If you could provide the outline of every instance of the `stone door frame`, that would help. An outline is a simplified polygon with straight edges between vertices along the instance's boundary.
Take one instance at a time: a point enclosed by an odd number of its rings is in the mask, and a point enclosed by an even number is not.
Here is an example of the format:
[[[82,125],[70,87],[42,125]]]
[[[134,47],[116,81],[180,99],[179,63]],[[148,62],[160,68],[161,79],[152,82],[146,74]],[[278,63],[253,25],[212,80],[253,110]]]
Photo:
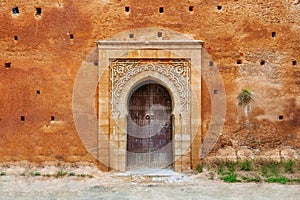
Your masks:
[[[192,166],[192,154],[197,152],[193,152],[191,145],[195,134],[201,134],[201,71],[196,69],[201,69],[201,51],[203,42],[196,40],[159,40],[157,41],[98,41],[99,57],[98,76],[99,74],[98,107],[98,156],[107,161],[108,168],[119,171],[126,171],[126,146],[127,126],[126,124],[128,112],[127,104],[132,90],[144,81],[150,80],[162,85],[169,91],[173,102],[174,130],[173,129],[174,167],[174,171],[189,171]],[[131,67],[126,69],[130,61],[136,61]],[[187,83],[182,91],[182,81]],[[181,69],[186,70],[186,74],[182,74]]]

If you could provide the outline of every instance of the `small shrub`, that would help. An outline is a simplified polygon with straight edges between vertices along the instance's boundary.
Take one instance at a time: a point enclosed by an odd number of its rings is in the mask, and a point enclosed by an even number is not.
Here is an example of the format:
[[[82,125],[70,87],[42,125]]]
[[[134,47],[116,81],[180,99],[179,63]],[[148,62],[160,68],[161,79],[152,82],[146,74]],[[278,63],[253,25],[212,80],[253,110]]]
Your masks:
[[[243,171],[251,171],[252,169],[252,165],[251,161],[247,160],[242,162],[241,163],[241,168],[239,168]]]
[[[262,176],[267,177],[269,176],[268,170],[267,166],[263,165],[262,164],[261,169]]]
[[[274,162],[270,162],[269,166],[270,170],[270,171],[272,175],[277,177],[279,175],[280,167],[280,163]]]
[[[226,162],[226,166],[229,172],[233,173],[235,170],[235,163],[233,162]]]
[[[6,174],[6,172],[2,172],[1,171],[0,176],[5,176]]]
[[[300,183],[300,178],[295,178],[297,179],[291,179],[290,182],[295,182]]]
[[[224,164],[222,163],[218,165],[217,168],[217,173],[223,175],[224,173]]]
[[[285,162],[283,163],[284,167],[286,173],[294,173],[294,171],[295,161],[289,160],[291,161]]]
[[[202,165],[198,165],[196,169],[198,173],[202,173],[203,171],[203,166]]]
[[[281,164],[277,162],[271,161],[272,162],[263,163],[261,167],[262,176],[267,177],[278,177],[280,172]]]
[[[214,172],[209,172],[210,177],[209,178],[210,180],[214,180],[215,174]]]
[[[42,174],[40,172],[36,172],[35,171],[34,176],[40,176]]]
[[[242,106],[245,105],[249,104],[252,100],[253,102],[253,93],[248,89],[243,88],[241,92],[239,93],[237,97],[238,101],[238,105]]]
[[[271,183],[278,183],[285,184],[290,181],[288,178],[284,177],[270,177],[272,178],[268,178],[267,177],[266,182]]]
[[[75,173],[74,172],[70,172],[69,175],[70,176],[75,176]]]

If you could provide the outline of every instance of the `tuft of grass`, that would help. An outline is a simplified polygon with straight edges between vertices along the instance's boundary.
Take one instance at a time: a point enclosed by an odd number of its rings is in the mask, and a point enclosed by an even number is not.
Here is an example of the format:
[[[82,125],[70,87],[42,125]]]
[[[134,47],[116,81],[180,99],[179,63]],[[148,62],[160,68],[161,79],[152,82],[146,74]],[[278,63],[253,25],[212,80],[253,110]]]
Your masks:
[[[280,170],[280,164],[276,162],[270,162],[269,166],[270,170],[270,171],[272,174],[273,175],[277,177],[278,177]]]
[[[42,176],[51,177],[51,174],[46,174]]]
[[[93,176],[88,174],[79,174],[76,176],[80,177],[84,177],[93,178]]]
[[[251,177],[253,178],[244,176],[243,175],[242,180],[243,180],[247,182],[260,182],[261,181],[260,177]]]
[[[55,176],[57,177],[61,177],[66,175],[68,173],[66,172],[61,170],[57,172]]]
[[[232,173],[235,171],[235,163],[233,162],[226,162],[226,166],[228,171]]]
[[[269,177],[271,178],[267,178],[265,181],[269,183],[278,183],[285,184],[290,181],[288,178],[284,177]]]
[[[0,172],[0,176],[5,176],[6,174],[6,172]]]
[[[86,177],[86,174],[79,174],[76,176],[81,177]]]
[[[39,172],[30,172],[29,175],[32,176],[40,176],[42,174]],[[24,175],[25,177],[25,174]]]
[[[262,176],[267,177],[269,177],[269,174],[267,166],[263,165],[262,164],[261,169]]]
[[[224,163],[220,163],[217,167],[217,173],[223,175],[224,173]]]
[[[75,176],[75,173],[74,172],[70,172],[69,175],[70,176]]]
[[[213,172],[209,172],[210,177],[209,178],[210,180],[214,180],[215,176],[215,173]]]
[[[240,170],[245,171],[251,171],[252,169],[252,165],[251,161],[247,160],[246,160],[240,163]]]
[[[300,178],[295,178],[297,179],[290,179],[290,182],[295,182],[300,183]]]
[[[221,179],[222,180],[225,182],[233,183],[234,182],[240,182],[239,178],[238,180],[237,178],[237,174],[233,173],[230,173],[230,174],[222,176]]]
[[[42,174],[40,172],[36,172],[35,171],[34,176],[40,176]]]
[[[198,165],[196,169],[198,173],[202,173],[203,171],[203,166],[202,165]]]
[[[269,162],[267,162],[262,164],[261,167],[262,176],[267,177],[267,178],[270,177],[278,177],[280,172],[281,164],[277,162],[273,161]]]

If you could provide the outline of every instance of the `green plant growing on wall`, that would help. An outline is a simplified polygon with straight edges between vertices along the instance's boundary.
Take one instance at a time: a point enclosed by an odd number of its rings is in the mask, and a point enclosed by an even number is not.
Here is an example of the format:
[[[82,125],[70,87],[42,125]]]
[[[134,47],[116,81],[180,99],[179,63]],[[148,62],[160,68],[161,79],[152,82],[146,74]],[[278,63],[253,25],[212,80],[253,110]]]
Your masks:
[[[254,100],[253,93],[253,92],[248,89],[243,88],[241,92],[239,93],[237,99],[238,97],[238,105],[240,106],[244,106],[248,105]]]
[[[239,93],[237,97],[238,101],[238,105],[243,107],[244,109],[245,116],[248,117],[248,113],[250,112],[251,108],[251,102],[255,101],[254,100],[254,93],[248,89],[244,88],[243,88],[241,92]]]

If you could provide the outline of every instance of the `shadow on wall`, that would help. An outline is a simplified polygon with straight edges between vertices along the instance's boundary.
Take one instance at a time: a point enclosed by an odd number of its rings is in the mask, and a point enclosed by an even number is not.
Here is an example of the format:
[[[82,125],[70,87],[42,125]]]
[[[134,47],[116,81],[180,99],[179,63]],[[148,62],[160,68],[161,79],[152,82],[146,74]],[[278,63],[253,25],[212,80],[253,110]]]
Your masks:
[[[295,126],[299,126],[300,124],[300,108],[297,104],[297,102],[295,98],[291,99],[289,99],[287,103],[288,107],[286,107],[287,115],[289,120],[288,121],[291,125]]]

